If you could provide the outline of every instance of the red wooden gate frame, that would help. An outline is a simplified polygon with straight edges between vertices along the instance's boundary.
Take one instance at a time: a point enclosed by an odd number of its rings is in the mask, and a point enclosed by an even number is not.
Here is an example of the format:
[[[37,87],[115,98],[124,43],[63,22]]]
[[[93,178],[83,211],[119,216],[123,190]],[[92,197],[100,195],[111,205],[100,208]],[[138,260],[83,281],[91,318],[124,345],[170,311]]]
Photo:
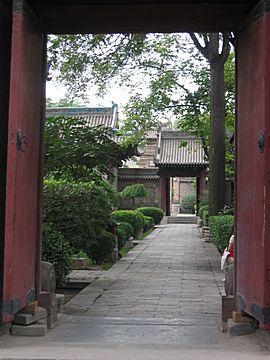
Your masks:
[[[236,243],[237,263],[237,277],[236,300],[237,308],[250,314],[258,320],[262,329],[269,329],[270,325],[270,100],[270,69],[269,65],[270,57],[270,15],[262,2],[261,7],[257,8],[250,20],[248,27],[243,31],[239,33],[238,42],[238,84],[237,101],[238,105],[237,146],[237,199],[236,203],[237,235]]]
[[[42,170],[40,165],[43,161],[43,114],[45,94],[44,67],[44,38],[39,30],[37,21],[24,1],[15,1],[13,13],[12,46],[10,89],[8,147],[7,168],[5,239],[4,250],[4,268],[2,314],[2,321],[7,322],[12,320],[15,313],[35,298],[39,289],[40,248],[41,238],[41,207],[42,185]]]

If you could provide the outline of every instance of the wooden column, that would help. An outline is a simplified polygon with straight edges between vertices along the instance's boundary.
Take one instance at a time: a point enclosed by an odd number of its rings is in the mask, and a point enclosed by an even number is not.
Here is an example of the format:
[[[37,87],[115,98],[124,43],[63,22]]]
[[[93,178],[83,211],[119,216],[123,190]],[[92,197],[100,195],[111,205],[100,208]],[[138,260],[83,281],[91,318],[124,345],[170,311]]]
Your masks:
[[[166,193],[166,216],[170,216],[171,201],[170,196],[170,177],[166,177],[165,181],[166,187],[165,189]]]
[[[11,2],[7,0],[3,0],[0,5],[0,83],[0,304],[2,304],[3,290],[4,266],[4,254],[5,232],[5,219],[6,197],[6,177],[7,155],[8,122],[9,102],[10,74],[11,46],[12,15],[12,9]],[[0,311],[0,322],[2,321]]]
[[[201,185],[201,179],[202,178],[198,177],[196,179],[196,214],[198,217],[198,214],[200,203]]]
[[[35,299],[39,290],[40,276],[41,224],[42,173],[43,155],[43,145],[45,97],[45,39],[39,28],[39,23],[24,0],[14,0],[11,57],[8,144],[7,164],[5,238],[4,255],[4,270],[3,293],[2,318],[4,322],[12,321],[15,313]]]
[[[270,31],[270,13],[266,11],[269,1],[260,2],[260,7],[256,9],[246,29],[239,33],[237,55],[238,60],[237,69],[238,74],[237,95],[237,106],[238,118],[236,138],[237,158],[236,218],[237,222],[236,251],[237,261],[236,304],[238,309],[246,312],[258,320],[262,329],[270,329],[270,100],[270,41],[269,37]]]

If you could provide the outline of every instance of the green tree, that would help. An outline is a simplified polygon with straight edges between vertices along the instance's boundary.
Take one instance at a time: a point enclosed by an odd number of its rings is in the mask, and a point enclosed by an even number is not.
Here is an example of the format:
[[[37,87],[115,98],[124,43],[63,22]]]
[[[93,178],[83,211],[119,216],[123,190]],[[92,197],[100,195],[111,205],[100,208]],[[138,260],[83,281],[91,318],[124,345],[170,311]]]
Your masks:
[[[147,195],[147,191],[144,185],[142,184],[134,184],[125,187],[121,193],[120,191],[120,195],[122,198],[131,199],[132,199],[133,209],[135,208],[135,198],[142,198],[146,196]]]
[[[205,46],[201,45],[195,34],[191,34],[192,42],[188,35],[178,34],[100,34],[81,36],[77,39],[72,35],[57,37],[52,38],[49,46],[53,68],[60,70],[60,78],[63,83],[69,86],[71,93],[79,93],[85,90],[89,81],[97,83],[100,94],[108,87],[112,80],[120,85],[125,84],[130,88],[133,93],[125,109],[126,117],[122,133],[133,135],[135,140],[141,139],[148,129],[152,127],[161,118],[168,119],[174,116],[178,118],[177,123],[182,130],[195,133],[202,138],[206,156],[209,157],[211,182],[210,197],[213,204],[211,214],[223,207],[224,189],[224,155],[225,151],[224,108],[226,108],[227,117],[232,123],[234,110],[233,105],[234,90],[232,85],[225,89],[225,106],[224,102],[223,75],[222,71],[225,61],[229,54],[229,39],[227,35],[207,34],[202,35]],[[220,99],[223,95],[222,105],[215,105],[216,98]],[[223,38],[223,46],[219,49],[219,37]],[[232,160],[232,154],[226,158],[231,166]],[[146,82],[147,94],[145,95],[145,88],[141,85]],[[217,137],[211,136],[215,131],[219,133]],[[209,151],[209,142],[211,147],[216,151]],[[219,81],[212,81],[215,77]],[[233,169],[227,165],[228,170]],[[78,51],[82,56],[78,57]],[[140,73],[140,81],[137,80]],[[82,78],[88,80],[82,82]],[[217,152],[218,157],[214,156]]]
[[[46,118],[45,129],[45,175],[57,179],[81,180],[86,181],[101,179],[106,175],[109,179],[113,179],[112,167],[119,166],[122,160],[128,157],[127,152],[127,148],[118,144],[114,141],[115,135],[112,129],[101,126],[91,127],[87,126],[86,119],[61,116],[55,116]]]

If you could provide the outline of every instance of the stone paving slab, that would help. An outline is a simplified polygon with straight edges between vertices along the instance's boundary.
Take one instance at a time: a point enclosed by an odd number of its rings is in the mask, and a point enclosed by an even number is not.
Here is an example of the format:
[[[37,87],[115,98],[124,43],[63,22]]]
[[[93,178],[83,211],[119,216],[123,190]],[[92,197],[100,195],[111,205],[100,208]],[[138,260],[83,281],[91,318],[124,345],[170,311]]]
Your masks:
[[[188,316],[192,314],[199,317],[205,314],[213,314],[220,315],[220,297],[223,285],[223,274],[219,269],[220,257],[213,244],[205,243],[200,240],[196,225],[168,225],[157,228],[148,238],[138,245],[108,271],[100,276],[95,282],[87,287],[67,304],[65,311],[72,314],[76,314],[76,307],[81,314],[84,308],[86,315],[102,314],[102,312],[118,315],[120,313],[131,316],[144,315],[155,318],[161,315],[170,318],[177,316]]]
[[[202,359],[227,359],[229,352],[229,359],[256,359],[265,353],[264,345],[258,339],[256,334],[234,338],[220,332],[221,302],[221,295],[223,291],[223,273],[220,269],[220,256],[213,244],[202,242],[196,225],[172,224],[157,228],[154,232],[132,250],[109,270],[98,277],[95,281],[85,288],[66,305],[66,314],[62,314],[58,323],[43,339],[26,340],[19,337],[0,339],[0,359],[16,357],[16,350],[19,358],[44,359],[122,359]],[[159,356],[154,350],[160,347]]]

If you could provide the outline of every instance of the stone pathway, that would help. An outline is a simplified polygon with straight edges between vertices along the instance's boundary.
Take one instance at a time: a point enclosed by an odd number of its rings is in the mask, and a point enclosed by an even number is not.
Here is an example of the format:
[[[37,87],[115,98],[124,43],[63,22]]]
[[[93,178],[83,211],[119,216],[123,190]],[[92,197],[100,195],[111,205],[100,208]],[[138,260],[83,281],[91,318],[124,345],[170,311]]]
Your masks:
[[[232,338],[220,332],[221,297],[223,274],[220,270],[220,256],[212,244],[202,242],[196,225],[177,225],[162,225],[138,245],[108,271],[102,274],[91,284],[84,289],[66,305],[65,312],[55,329],[49,331],[47,337],[32,339],[9,337],[0,340],[0,355],[10,359],[20,358],[43,359],[129,359],[212,359],[255,359],[266,356],[263,344],[256,335],[237,337]]]
[[[83,313],[88,315],[113,317],[118,316],[135,317],[153,319],[157,318],[170,319],[187,319],[202,318],[216,319],[220,314],[220,295],[223,275],[219,268],[219,256],[212,245],[203,243],[199,237],[196,226],[184,225],[168,225],[157,229],[145,241],[138,245],[107,272],[100,276],[96,282],[85,289],[69,303],[66,309],[70,314]],[[206,246],[213,251],[211,257],[211,251],[206,251]],[[212,272],[214,266],[217,273]]]

